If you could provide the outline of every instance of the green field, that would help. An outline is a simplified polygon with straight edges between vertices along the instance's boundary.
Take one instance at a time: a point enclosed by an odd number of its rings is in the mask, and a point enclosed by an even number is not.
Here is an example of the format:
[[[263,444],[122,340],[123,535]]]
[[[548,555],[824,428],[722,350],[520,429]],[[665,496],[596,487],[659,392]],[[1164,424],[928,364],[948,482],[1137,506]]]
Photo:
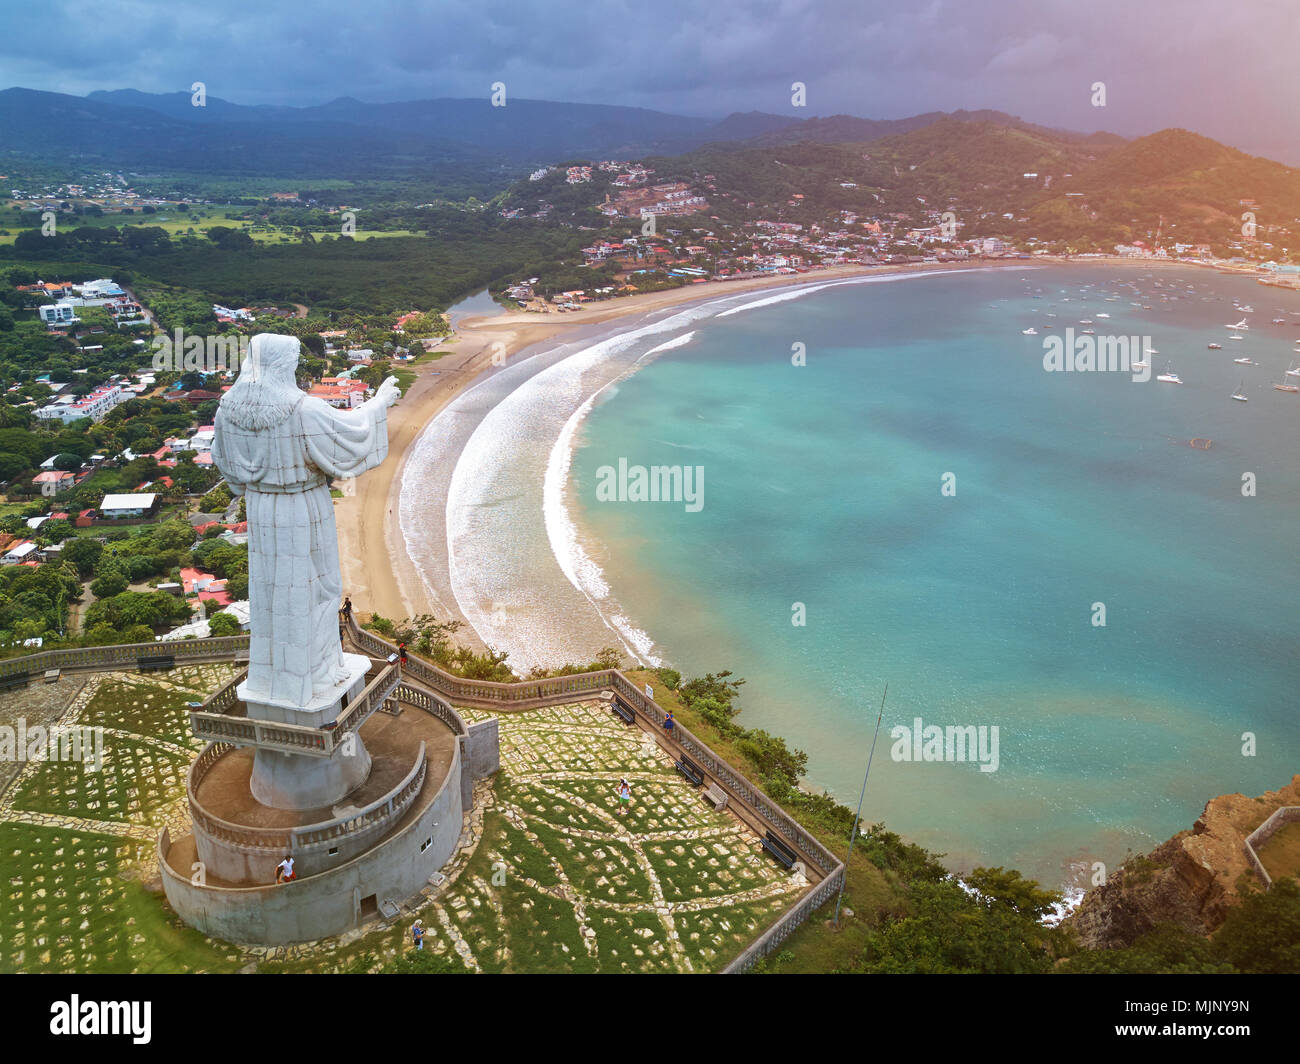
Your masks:
[[[28,763],[0,800],[0,880],[12,919],[0,925],[0,971],[186,972],[235,970],[254,964],[267,971],[374,971],[408,954],[408,928],[417,911],[428,929],[425,959],[447,958],[456,970],[531,972],[714,971],[724,966],[804,892],[807,883],[785,872],[760,851],[756,836],[729,814],[716,812],[673,770],[671,759],[642,733],[616,722],[601,704],[585,703],[505,715],[500,719],[502,770],[476,788],[476,812],[440,891],[431,889],[392,925],[378,924],[333,940],[274,950],[248,949],[214,941],[181,925],[161,896],[153,840],[159,827],[188,832],[183,776],[201,745],[189,733],[186,702],[198,700],[233,674],[230,665],[185,666],[160,677],[113,673],[90,678],[63,721],[104,728],[104,765],[95,773],[76,763]],[[613,792],[620,775],[632,781],[634,801],[624,809]]]
[[[299,230],[294,227],[283,228],[249,220],[248,216],[259,209],[243,206],[221,206],[217,205],[179,209],[159,208],[156,214],[133,214],[107,213],[101,216],[59,216],[58,224],[61,228],[143,226],[160,227],[173,237],[188,234],[202,234],[215,227],[225,227],[246,231],[253,240],[263,244],[296,242],[299,238]],[[20,225],[7,202],[0,211],[0,229],[8,230],[7,235],[0,232],[0,245],[11,245],[20,231],[40,216],[24,211]],[[380,238],[422,236],[421,232],[409,230],[369,230],[359,227],[352,236],[357,241]],[[314,235],[329,234],[337,235],[342,225],[341,219],[337,229],[313,229]]]

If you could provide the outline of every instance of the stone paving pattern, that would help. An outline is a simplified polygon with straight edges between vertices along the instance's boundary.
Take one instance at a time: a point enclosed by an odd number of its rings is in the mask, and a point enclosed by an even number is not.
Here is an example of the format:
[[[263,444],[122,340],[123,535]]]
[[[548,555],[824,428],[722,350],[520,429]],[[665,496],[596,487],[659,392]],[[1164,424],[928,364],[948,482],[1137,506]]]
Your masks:
[[[716,812],[673,770],[671,758],[646,734],[623,725],[602,702],[589,702],[500,715],[502,772],[478,784],[456,853],[439,882],[408,902],[394,922],[374,922],[338,938],[286,947],[242,947],[212,940],[179,924],[160,893],[153,842],[160,827],[188,833],[183,774],[202,744],[189,734],[185,702],[198,700],[234,675],[230,665],[195,665],[160,675],[102,674],[66,687],[64,723],[105,727],[105,757],[102,772],[88,773],[79,765],[27,764],[0,797],[0,882],[11,917],[0,928],[0,971],[353,971],[376,970],[409,948],[409,926],[418,914],[427,929],[425,949],[457,961],[466,971],[704,971],[720,969],[798,898],[808,885],[764,856],[754,833],[728,812]],[[621,775],[633,785],[633,803],[622,814],[613,789]],[[462,710],[467,721],[491,716],[487,711]]]

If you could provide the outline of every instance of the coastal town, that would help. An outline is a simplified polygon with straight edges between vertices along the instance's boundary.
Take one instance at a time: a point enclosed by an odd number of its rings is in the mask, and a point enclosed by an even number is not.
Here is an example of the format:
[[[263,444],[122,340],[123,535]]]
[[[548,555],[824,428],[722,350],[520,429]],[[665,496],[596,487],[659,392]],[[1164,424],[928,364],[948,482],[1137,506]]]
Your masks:
[[[39,321],[47,358],[9,363],[6,408],[29,418],[30,429],[1,430],[24,438],[0,454],[7,501],[0,563],[31,568],[57,561],[66,537],[93,534],[112,555],[111,539],[142,523],[188,521],[196,549],[215,537],[238,549],[244,529],[230,499],[221,507],[201,503],[225,491],[211,462],[212,414],[238,372],[250,333],[263,330],[290,331],[305,343],[302,385],[308,394],[342,410],[359,407],[391,371],[412,373],[456,342],[443,307],[406,308],[348,323],[298,304],[265,302],[242,306],[190,300],[181,314],[170,293],[99,277],[40,276],[22,269],[9,270],[8,313]],[[638,294],[790,279],[827,270],[905,268],[1040,261],[1178,264],[1252,277],[1262,285],[1300,290],[1300,265],[1287,259],[1279,242],[1291,239],[1287,225],[1248,226],[1214,244],[1173,239],[1174,225],[1106,248],[1078,248],[1026,232],[1027,216],[918,202],[906,210],[838,209],[812,190],[783,192],[781,201],[743,200],[712,171],[692,180],[664,180],[647,161],[606,159],[538,168],[506,192],[495,212],[504,225],[534,224],[583,236],[577,259],[497,282],[490,290],[497,303],[528,315],[561,315]],[[122,218],[213,209],[211,202],[171,198],[136,189],[119,173],[32,189],[13,188],[6,209],[17,216]],[[188,603],[189,610],[153,633],[160,639],[204,631],[208,604],[239,610],[222,577],[193,566],[173,565],[132,586],[131,595],[163,591]],[[305,220],[338,217],[343,208],[318,209],[309,195],[278,193],[221,216],[242,218],[239,229],[216,227],[209,238],[225,243],[272,211],[297,210]],[[67,630],[67,603],[0,624],[24,645]],[[1026,171],[1016,179],[1028,186],[1050,188],[1053,174]],[[863,193],[856,181],[836,181],[832,198]],[[1233,207],[1250,217],[1258,202],[1242,197]],[[1086,196],[1068,191],[1069,201],[1086,210]],[[93,565],[84,572],[87,587],[96,577]]]
[[[273,0],[249,10],[181,2],[162,12],[15,7],[5,41],[18,84],[0,86],[0,962],[0,973],[135,974],[1178,974],[1183,984],[1070,983],[1068,1012],[1111,1044],[1174,998],[1233,1038],[1286,1013],[1252,1008],[1261,981],[1200,989],[1196,979],[1300,970],[1300,775],[1295,775],[1293,536],[1300,486],[1300,142],[1289,98],[1291,13],[1033,5],[662,5],[612,13],[558,0],[525,14],[493,5],[337,5],[324,16]],[[174,1004],[191,984],[102,983],[17,1013],[52,1034],[119,1035],[181,1046],[200,1012]],[[250,1034],[297,1056],[315,1040],[280,1023],[303,985],[288,979],[279,1008],[255,1004],[259,983],[231,982]],[[909,1029],[927,1031],[926,996],[880,982]],[[1062,982],[1021,983],[1035,1012],[1061,1012]],[[433,984],[391,980],[393,1013]],[[972,980],[997,1019],[1002,984]]]

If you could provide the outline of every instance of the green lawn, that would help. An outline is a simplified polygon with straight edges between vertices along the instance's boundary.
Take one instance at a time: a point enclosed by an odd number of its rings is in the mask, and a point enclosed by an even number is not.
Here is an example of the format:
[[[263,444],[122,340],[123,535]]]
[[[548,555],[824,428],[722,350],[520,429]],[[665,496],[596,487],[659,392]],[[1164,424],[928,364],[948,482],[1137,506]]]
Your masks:
[[[465,970],[526,972],[705,971],[721,968],[807,888],[762,854],[755,836],[728,814],[714,811],[641,733],[613,720],[603,704],[582,703],[502,716],[502,769],[492,781],[480,839],[444,869],[454,880],[418,910],[429,931],[425,948]],[[0,971],[212,971],[238,969],[259,958],[262,971],[372,971],[407,951],[408,912],[393,925],[281,952],[270,962],[182,927],[150,884],[158,880],[152,837],[163,824],[176,832],[185,821],[184,774],[201,745],[188,734],[187,701],[197,700],[233,674],[230,666],[196,665],[156,677],[106,673],[64,723],[105,727],[105,763],[99,772],[60,762],[27,765],[0,809],[0,874],[13,920],[0,926]],[[622,814],[613,787],[624,774],[633,782],[634,801]]]
[[[284,229],[249,220],[241,216],[255,212],[260,208],[214,205],[189,208],[159,208],[155,214],[133,214],[107,213],[101,216],[73,216],[60,214],[57,223],[60,228],[141,226],[160,227],[173,237],[192,231],[200,235],[215,227],[251,230],[249,234],[257,243],[278,243],[283,240],[294,241],[298,239],[296,230]],[[39,221],[39,214],[24,211],[22,223],[17,222],[12,212],[6,209],[0,212],[0,229],[8,229],[9,235],[0,235],[0,245],[12,244],[21,230],[30,226],[33,219]],[[352,236],[356,241],[378,238],[422,236],[421,232],[408,230],[381,231],[358,228]],[[316,231],[317,238],[323,233],[338,235],[343,223],[340,217],[337,228]]]
[[[243,964],[238,949],[212,941],[181,924],[161,902],[161,895],[144,889],[139,879],[152,850],[152,843],[102,834],[9,822],[0,824],[0,888],[4,891],[6,916],[0,923],[0,971],[84,973],[175,971],[231,971]]]
[[[1275,880],[1289,876],[1300,876],[1300,822],[1294,821],[1284,825],[1260,848],[1258,855],[1270,876]]]
[[[800,973],[827,973],[846,968],[859,956],[872,929],[884,920],[902,912],[905,891],[894,875],[878,868],[865,857],[860,846],[855,848],[846,875],[843,906],[854,914],[843,918],[838,929],[830,924],[836,907],[833,900],[816,912],[782,944],[781,950],[758,964],[757,971]],[[685,706],[675,692],[667,688],[653,670],[625,670],[625,674],[638,686],[653,685],[656,702],[666,710],[672,710],[678,720],[722,757],[745,772],[745,755],[696,713]],[[848,839],[794,808],[790,814],[842,860],[847,856]],[[864,813],[864,823],[870,824],[869,810]]]

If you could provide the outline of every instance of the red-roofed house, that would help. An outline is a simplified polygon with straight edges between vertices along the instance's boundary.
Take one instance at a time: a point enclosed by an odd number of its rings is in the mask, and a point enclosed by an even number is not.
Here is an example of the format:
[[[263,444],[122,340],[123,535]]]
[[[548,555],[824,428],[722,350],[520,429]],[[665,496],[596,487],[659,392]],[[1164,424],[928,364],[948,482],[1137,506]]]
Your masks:
[[[67,471],[49,470],[36,475],[31,482],[41,488],[42,494],[47,495],[60,493],[69,489],[74,486],[75,479],[72,473]]]
[[[180,575],[184,592],[187,595],[208,589],[217,578],[212,574],[192,567],[186,567],[180,569]],[[222,585],[224,588],[224,581],[220,581]]]
[[[198,597],[201,602],[214,603],[223,607],[230,604],[232,600],[229,593],[226,589],[226,580],[214,580],[207,589],[199,592]]]
[[[322,399],[331,406],[337,408],[352,408],[360,405],[364,402],[366,385],[362,382],[354,382],[361,385],[359,388],[345,386],[348,381],[341,384],[329,384],[323,383],[312,386],[308,393],[312,397]]]

